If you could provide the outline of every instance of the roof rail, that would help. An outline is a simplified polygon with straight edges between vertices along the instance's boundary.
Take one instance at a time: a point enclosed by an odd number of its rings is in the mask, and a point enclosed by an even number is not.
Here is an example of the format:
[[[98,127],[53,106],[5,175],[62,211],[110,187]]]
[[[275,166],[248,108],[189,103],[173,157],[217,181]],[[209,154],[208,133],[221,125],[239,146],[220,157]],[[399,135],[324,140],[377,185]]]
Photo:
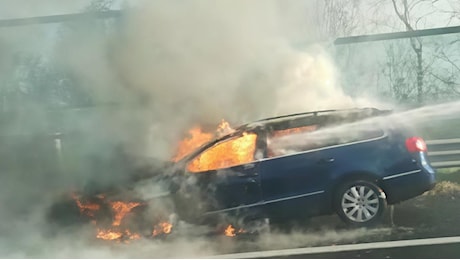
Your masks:
[[[322,110],[320,111],[303,112],[299,113],[291,114],[279,116],[266,118],[255,121],[255,122],[259,122],[271,120],[284,118],[289,117],[297,116],[302,115],[307,115],[312,114],[316,116],[318,113],[331,112],[338,111],[336,110]]]
[[[316,111],[304,112],[292,114],[284,115],[275,117],[271,117],[254,121],[256,122],[260,122],[283,118],[292,117],[303,115],[307,115],[311,114],[315,116],[319,115],[318,114],[330,112],[341,112],[357,110],[369,110],[376,111],[379,109],[368,107],[364,107],[366,108],[358,108],[342,109],[322,110]]]

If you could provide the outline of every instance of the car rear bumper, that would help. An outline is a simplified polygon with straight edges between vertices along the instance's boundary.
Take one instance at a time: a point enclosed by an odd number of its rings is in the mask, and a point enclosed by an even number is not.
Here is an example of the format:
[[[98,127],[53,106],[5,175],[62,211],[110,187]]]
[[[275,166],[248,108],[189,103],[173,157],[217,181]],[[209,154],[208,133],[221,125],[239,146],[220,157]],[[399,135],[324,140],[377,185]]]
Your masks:
[[[431,169],[431,167],[421,167],[421,168],[410,171],[399,173],[392,175],[383,178],[383,187],[385,191],[387,198],[388,203],[391,204],[397,203],[417,196],[422,194],[427,191],[432,189],[436,183],[435,174],[434,170]]]

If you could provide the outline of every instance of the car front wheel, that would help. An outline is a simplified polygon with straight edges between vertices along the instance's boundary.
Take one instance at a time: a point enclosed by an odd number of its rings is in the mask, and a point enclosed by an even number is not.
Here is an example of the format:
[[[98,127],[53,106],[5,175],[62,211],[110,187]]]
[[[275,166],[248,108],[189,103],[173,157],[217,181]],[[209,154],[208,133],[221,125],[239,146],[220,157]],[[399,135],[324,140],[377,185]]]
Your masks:
[[[385,195],[379,187],[369,181],[355,181],[346,183],[339,188],[334,202],[336,211],[341,219],[348,224],[359,227],[372,225],[381,221],[386,207],[386,200]]]

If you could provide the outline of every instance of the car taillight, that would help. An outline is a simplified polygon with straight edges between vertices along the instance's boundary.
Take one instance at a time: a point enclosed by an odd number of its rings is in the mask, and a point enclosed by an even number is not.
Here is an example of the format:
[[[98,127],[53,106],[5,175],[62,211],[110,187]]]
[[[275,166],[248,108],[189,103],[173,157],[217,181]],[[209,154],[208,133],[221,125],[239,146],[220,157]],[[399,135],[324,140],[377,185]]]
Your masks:
[[[426,152],[427,150],[426,144],[424,140],[420,137],[411,137],[405,140],[407,141],[405,142],[407,150],[412,153],[413,152]]]

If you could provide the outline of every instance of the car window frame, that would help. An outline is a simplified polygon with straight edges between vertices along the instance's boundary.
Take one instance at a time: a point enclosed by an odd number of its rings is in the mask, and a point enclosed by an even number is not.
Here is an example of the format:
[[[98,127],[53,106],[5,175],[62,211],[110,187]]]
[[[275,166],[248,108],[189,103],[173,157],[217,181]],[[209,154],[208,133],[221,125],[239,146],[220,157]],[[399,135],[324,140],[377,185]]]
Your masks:
[[[248,164],[256,163],[257,162],[264,158],[264,157],[257,159],[256,156],[257,152],[264,151],[265,149],[261,147],[260,137],[263,133],[259,131],[253,130],[247,130],[245,131],[237,132],[230,135],[226,136],[221,139],[217,140],[211,144],[204,146],[201,151],[198,152],[187,160],[184,166],[185,170],[190,173],[197,174],[208,172],[214,172],[241,166]],[[255,148],[252,161],[248,162],[220,168],[202,171],[190,171],[189,166],[194,160],[202,154],[216,146],[234,139],[242,137],[245,134],[256,134],[255,144]]]
[[[269,135],[268,131],[266,132],[265,137],[265,146],[264,157],[261,161],[276,159],[301,154],[308,153],[325,150],[330,149],[358,144],[363,143],[375,141],[386,138],[388,135],[388,130],[383,127],[377,127],[381,134],[375,137],[367,138],[355,141],[353,141],[325,146],[311,149],[302,150],[297,152],[279,155],[277,156],[268,157],[268,141]],[[319,130],[321,127],[320,125]],[[338,126],[341,124],[337,125]]]

